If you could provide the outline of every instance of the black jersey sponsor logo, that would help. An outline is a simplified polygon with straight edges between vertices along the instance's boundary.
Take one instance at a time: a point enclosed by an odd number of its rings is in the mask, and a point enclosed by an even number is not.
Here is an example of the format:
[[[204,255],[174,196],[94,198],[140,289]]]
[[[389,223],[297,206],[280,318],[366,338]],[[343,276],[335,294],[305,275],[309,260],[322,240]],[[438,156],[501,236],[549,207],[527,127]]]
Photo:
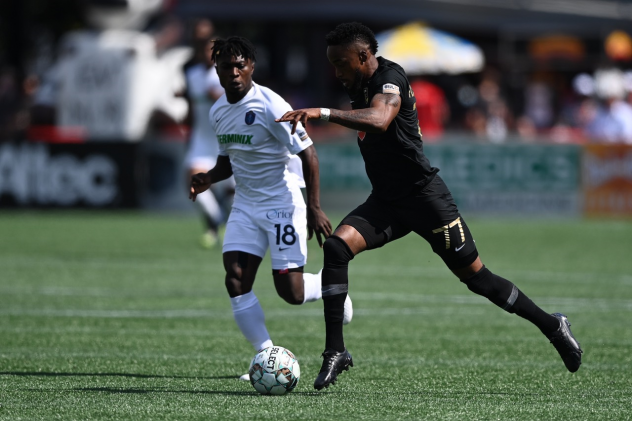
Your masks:
[[[245,122],[247,125],[251,125],[254,123],[256,115],[255,114],[252,110],[249,110],[245,115]]]
[[[366,103],[367,105],[369,101],[368,92],[368,88],[364,88],[363,92],[364,92],[365,105]]]

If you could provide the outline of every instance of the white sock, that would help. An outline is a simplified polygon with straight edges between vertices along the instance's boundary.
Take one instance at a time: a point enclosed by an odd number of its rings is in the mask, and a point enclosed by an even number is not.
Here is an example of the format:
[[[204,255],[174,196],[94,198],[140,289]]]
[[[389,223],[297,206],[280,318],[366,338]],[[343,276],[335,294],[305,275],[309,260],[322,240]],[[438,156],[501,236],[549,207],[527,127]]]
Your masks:
[[[216,223],[220,222],[222,218],[222,211],[217,200],[212,191],[208,190],[196,196],[196,202],[200,206],[205,214],[209,217]]]
[[[308,302],[312,302],[318,300],[322,298],[322,287],[321,289],[322,280],[321,276],[322,270],[317,273],[318,274],[303,273],[304,289],[304,303]]]
[[[261,306],[253,291],[239,296],[230,298],[233,311],[234,318],[242,333],[257,351],[268,347],[273,346],[265,324],[265,317]]]
[[[240,330],[252,345],[256,351],[272,346],[272,341],[266,327],[266,321],[260,304],[253,290],[248,293],[231,298],[230,303],[233,308],[233,316]]]

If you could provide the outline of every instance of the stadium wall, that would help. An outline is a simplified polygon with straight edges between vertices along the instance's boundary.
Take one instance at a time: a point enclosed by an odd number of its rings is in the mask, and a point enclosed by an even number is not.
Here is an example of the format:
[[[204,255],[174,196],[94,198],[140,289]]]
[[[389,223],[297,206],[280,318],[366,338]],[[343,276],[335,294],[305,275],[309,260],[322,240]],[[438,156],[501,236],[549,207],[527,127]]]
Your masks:
[[[505,145],[448,143],[426,145],[425,152],[433,166],[440,168],[440,174],[451,190],[460,208],[464,211],[486,214],[510,214],[545,215],[550,214],[579,215],[581,208],[580,156],[582,147],[572,145]],[[355,144],[339,145],[327,144],[317,146],[321,167],[321,183],[323,191],[352,191],[358,189],[371,190],[364,171],[363,162]]]
[[[445,142],[425,145],[425,152],[434,166],[438,167],[462,211],[484,215],[568,216],[632,216],[632,145],[483,144],[472,142]],[[125,142],[49,143],[38,142],[4,143],[0,145],[0,208],[138,208],[152,210],[192,211],[191,203],[187,200],[185,173],[183,166],[186,144],[163,139],[138,143]],[[322,199],[323,206],[328,210],[347,211],[362,202],[371,190],[357,145],[353,142],[344,141],[333,143],[316,143],[320,164]]]

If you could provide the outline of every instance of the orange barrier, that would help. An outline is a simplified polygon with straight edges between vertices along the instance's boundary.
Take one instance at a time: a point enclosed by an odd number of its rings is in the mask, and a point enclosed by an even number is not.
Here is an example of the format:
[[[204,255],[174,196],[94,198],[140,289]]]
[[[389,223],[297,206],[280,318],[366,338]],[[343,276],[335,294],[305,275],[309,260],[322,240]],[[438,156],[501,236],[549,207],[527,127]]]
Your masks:
[[[632,216],[632,145],[614,144],[589,144],[584,146],[582,165],[582,183],[584,195],[584,215],[589,216]]]

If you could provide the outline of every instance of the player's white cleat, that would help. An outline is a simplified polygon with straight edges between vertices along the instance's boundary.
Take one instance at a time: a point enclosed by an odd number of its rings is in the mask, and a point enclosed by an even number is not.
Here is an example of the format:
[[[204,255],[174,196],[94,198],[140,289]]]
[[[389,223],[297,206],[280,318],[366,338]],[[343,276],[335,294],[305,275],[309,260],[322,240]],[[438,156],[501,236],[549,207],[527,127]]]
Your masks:
[[[244,381],[249,382],[250,380],[249,374],[247,373],[239,377],[239,381]]]
[[[352,302],[349,295],[347,294],[344,304],[344,306],[343,325],[349,324],[351,321],[353,317],[353,307]]]

